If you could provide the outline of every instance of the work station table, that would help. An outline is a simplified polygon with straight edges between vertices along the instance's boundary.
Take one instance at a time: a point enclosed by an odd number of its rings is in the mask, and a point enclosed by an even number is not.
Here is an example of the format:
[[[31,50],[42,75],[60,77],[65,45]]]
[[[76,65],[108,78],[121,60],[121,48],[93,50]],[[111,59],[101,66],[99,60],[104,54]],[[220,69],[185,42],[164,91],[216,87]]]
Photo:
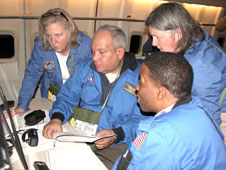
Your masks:
[[[36,161],[44,161],[48,166],[50,170],[75,170],[73,169],[80,170],[107,170],[103,163],[99,160],[86,143],[59,142],[53,140],[47,139],[42,136],[42,130],[45,124],[49,122],[49,118],[48,113],[51,108],[52,104],[48,99],[33,99],[30,105],[30,110],[22,117],[17,116],[19,115],[13,117],[17,129],[21,130],[21,129],[25,130],[30,128],[34,128],[38,129],[38,137],[39,139],[38,146],[32,147],[25,142],[21,140],[22,133],[19,133],[19,136],[24,153],[29,170],[35,170],[33,163]],[[32,126],[26,126],[25,124],[24,117],[31,112],[40,109],[45,110],[46,118],[36,125]],[[14,148],[13,154],[10,158],[13,170],[24,170],[23,166],[15,149]],[[222,123],[220,127],[224,133],[225,139],[225,145],[226,143],[226,113],[221,113]],[[73,131],[72,127],[67,123],[63,125],[63,132],[69,132]]]
[[[35,170],[33,163],[36,161],[45,161],[50,170],[75,170],[73,169],[80,170],[105,170],[107,169],[104,165],[96,156],[92,151],[89,146],[85,143],[61,142],[44,138],[42,134],[42,130],[45,124],[49,122],[48,112],[51,108],[52,104],[48,99],[34,99],[30,104],[30,109],[25,115],[21,117],[17,115],[13,117],[17,130],[23,130],[18,133],[29,170]],[[26,126],[25,123],[24,116],[25,116],[33,111],[39,109],[45,111],[46,116],[44,120],[40,122],[36,125],[30,126]],[[22,141],[21,137],[23,132],[29,128],[33,128],[37,129],[38,135],[38,146],[31,147],[27,143]],[[23,165],[19,158],[19,156],[14,148],[13,154],[10,158],[13,170],[24,170]],[[67,123],[63,125],[63,132],[70,132],[74,129]]]

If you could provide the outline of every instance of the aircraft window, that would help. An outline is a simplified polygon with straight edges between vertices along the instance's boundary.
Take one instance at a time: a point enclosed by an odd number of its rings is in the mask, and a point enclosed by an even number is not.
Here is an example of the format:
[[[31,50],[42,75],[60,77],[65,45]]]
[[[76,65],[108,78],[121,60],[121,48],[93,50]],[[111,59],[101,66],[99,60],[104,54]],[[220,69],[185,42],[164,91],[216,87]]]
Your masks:
[[[0,58],[12,58],[14,55],[14,39],[12,35],[0,35]]]
[[[130,45],[130,52],[134,52],[132,53],[137,54],[140,52],[140,48],[142,40],[142,36],[140,35],[133,35],[131,36]]]

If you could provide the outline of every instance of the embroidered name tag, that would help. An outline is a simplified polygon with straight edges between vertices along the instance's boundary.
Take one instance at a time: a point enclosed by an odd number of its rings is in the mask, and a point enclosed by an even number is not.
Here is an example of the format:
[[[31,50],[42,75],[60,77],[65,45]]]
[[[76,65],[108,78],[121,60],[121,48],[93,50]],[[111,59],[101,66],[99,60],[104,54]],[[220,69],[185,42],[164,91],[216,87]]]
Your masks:
[[[123,88],[123,89],[131,94],[136,97],[137,95],[136,94],[136,90],[135,86],[131,84],[128,82],[126,82]]]
[[[51,61],[46,61],[44,65],[43,64],[44,69],[48,71],[52,71],[55,70],[56,66],[55,68],[55,64],[54,60],[49,60]]]

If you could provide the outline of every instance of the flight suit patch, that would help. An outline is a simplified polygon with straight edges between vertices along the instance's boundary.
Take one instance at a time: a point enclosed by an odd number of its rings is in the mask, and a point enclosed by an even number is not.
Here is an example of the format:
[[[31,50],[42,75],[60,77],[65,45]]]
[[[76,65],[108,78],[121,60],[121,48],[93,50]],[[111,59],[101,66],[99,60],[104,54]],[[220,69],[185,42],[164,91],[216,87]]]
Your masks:
[[[92,74],[91,73],[87,79],[86,84],[89,85],[94,85],[95,84],[94,75]]]
[[[123,89],[131,94],[136,97],[137,96],[136,91],[136,87],[130,83],[128,82],[126,82],[123,88]]]
[[[56,69],[54,60],[49,60],[51,61],[46,61],[44,65],[43,66],[46,71],[52,71]]]
[[[139,150],[140,147],[144,141],[147,135],[145,131],[144,133],[143,133],[139,136],[137,136],[135,140],[133,142],[137,150]]]

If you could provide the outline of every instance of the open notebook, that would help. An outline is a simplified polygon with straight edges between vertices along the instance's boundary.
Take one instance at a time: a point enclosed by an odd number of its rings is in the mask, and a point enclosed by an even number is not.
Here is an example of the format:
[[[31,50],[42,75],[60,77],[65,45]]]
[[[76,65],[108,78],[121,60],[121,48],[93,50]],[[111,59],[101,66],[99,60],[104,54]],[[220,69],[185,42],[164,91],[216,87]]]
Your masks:
[[[63,142],[86,142],[91,143],[96,141],[97,140],[109,137],[115,136],[115,134],[111,135],[100,136],[90,135],[80,132],[79,132],[73,131],[75,132],[64,132],[54,133],[53,135],[56,141]]]

